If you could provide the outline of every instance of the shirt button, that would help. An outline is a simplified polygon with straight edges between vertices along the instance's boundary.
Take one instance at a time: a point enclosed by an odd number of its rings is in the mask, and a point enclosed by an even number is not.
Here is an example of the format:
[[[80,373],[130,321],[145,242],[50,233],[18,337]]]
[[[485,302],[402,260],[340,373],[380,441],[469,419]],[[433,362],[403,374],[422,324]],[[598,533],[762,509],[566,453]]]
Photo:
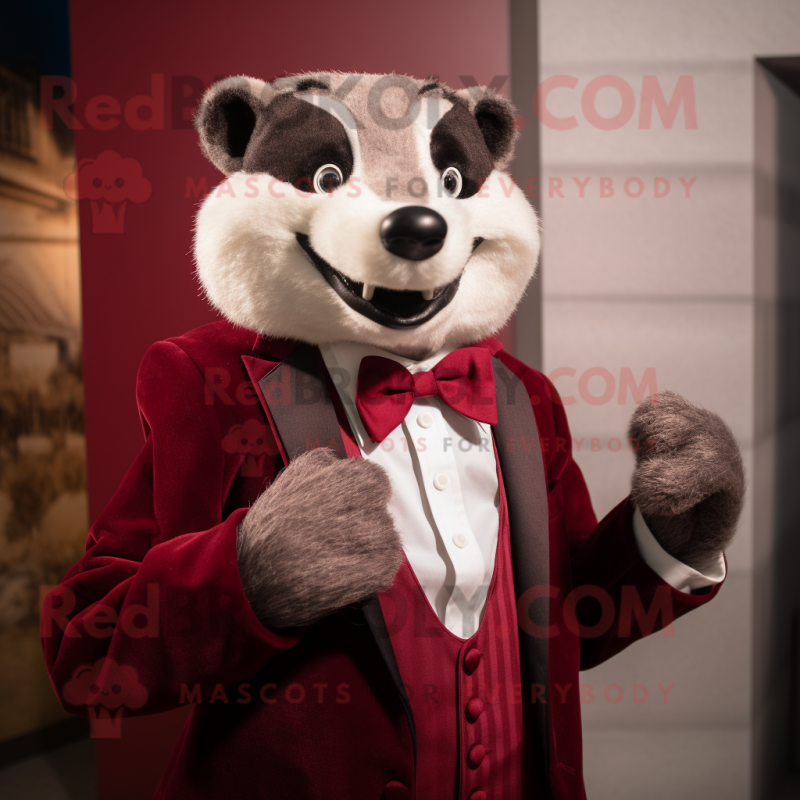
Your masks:
[[[474,723],[480,717],[484,710],[484,703],[480,698],[475,697],[468,702],[465,709],[466,716],[470,723]]]
[[[427,412],[422,412],[417,416],[416,421],[419,427],[426,429],[431,427],[433,423],[433,418],[431,414]]]
[[[467,674],[470,675],[475,672],[482,658],[482,652],[476,649],[471,649],[466,655],[464,659],[464,669]]]
[[[486,800],[487,796],[486,791],[480,790],[475,792],[470,795],[470,800]]]
[[[433,477],[433,484],[436,489],[440,491],[444,491],[448,487],[449,483],[449,476],[444,473],[439,473]]]
[[[475,769],[481,764],[486,754],[485,747],[481,744],[476,744],[470,749],[467,757],[467,761],[470,768]]]
[[[466,536],[463,532],[458,532],[452,536],[452,540],[455,545],[460,548],[465,548],[468,544],[468,540]]]

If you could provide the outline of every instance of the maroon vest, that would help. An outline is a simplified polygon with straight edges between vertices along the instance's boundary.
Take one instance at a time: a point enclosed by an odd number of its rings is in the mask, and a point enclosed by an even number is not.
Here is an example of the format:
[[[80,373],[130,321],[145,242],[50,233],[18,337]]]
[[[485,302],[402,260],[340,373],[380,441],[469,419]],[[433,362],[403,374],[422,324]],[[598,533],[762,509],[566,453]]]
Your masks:
[[[371,597],[361,608],[407,717],[419,777],[414,781],[419,798],[485,800],[489,797],[550,797],[551,723],[547,701],[535,702],[523,695],[516,703],[522,663],[531,686],[548,687],[549,639],[519,632],[516,620],[515,588],[520,596],[527,588],[549,585],[549,553],[547,488],[532,403],[517,400],[527,396],[523,382],[495,357],[493,363],[499,420],[492,433],[502,447],[495,447],[496,458],[508,477],[511,495],[507,498],[501,477],[500,529],[492,586],[479,630],[467,643],[451,635],[438,620],[408,564],[403,567],[388,597]],[[328,444],[341,457],[360,457],[336,391],[316,348],[301,343],[282,361],[264,373],[257,369],[252,358],[243,356],[286,463],[312,446]],[[529,621],[542,628],[549,624],[549,605],[544,601],[528,606]],[[396,779],[386,786],[385,800],[407,800],[409,789]],[[390,632],[387,628],[386,611],[392,612],[392,592],[405,619],[395,619]],[[289,380],[289,393],[266,391],[273,380],[282,386],[284,379]],[[441,703],[434,703],[429,684],[439,681]],[[468,704],[475,697],[484,705],[475,723],[469,723],[466,714],[476,715],[479,703]],[[423,687],[411,703],[406,687]],[[439,635],[419,636],[420,625],[426,631],[439,629]],[[520,748],[520,725],[524,726],[524,758]],[[437,711],[444,701],[453,713]],[[468,645],[482,655],[469,655]],[[512,446],[520,439],[524,447]]]
[[[504,491],[501,483],[500,519],[495,565],[482,620],[477,632],[467,640],[457,637],[446,628],[432,608],[408,561],[404,560],[391,590],[379,596],[400,673],[413,710],[417,739],[416,799],[421,800],[484,800],[490,798],[517,800],[523,797],[523,763],[523,724],[520,665],[514,587],[511,566],[508,518]]]

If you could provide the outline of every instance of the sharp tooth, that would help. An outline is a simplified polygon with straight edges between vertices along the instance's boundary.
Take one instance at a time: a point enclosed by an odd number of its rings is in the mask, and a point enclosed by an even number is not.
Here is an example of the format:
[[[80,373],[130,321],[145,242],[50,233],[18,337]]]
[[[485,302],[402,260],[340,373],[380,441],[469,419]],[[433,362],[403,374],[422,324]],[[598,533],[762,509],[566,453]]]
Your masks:
[[[433,299],[434,295],[434,289],[427,289],[422,291],[423,298],[427,301],[429,301]]]
[[[375,287],[374,285],[365,282],[363,285],[362,294],[362,298],[365,300],[370,301],[374,295]]]

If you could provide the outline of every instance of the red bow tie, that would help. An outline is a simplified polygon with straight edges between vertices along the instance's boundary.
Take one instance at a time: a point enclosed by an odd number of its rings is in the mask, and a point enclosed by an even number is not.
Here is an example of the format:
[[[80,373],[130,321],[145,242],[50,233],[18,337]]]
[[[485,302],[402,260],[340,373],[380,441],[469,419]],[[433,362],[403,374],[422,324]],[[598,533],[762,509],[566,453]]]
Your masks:
[[[490,353],[482,347],[466,347],[455,351],[441,360],[432,370],[413,374],[397,362],[378,356],[368,356],[362,359],[357,380],[356,407],[372,442],[379,443],[404,420],[415,398],[436,396],[456,411],[467,417],[493,425],[497,424],[497,417],[494,376]]]

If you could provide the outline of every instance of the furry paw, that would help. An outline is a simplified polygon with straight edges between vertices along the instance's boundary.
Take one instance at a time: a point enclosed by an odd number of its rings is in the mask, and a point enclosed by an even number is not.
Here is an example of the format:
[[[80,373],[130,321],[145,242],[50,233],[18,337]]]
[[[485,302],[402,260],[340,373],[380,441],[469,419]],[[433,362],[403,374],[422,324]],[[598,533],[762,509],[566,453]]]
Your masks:
[[[738,447],[730,430],[719,416],[689,402],[674,392],[661,392],[654,398],[647,398],[634,413],[630,423],[629,436],[638,443],[637,464],[632,483],[631,496],[660,545],[675,558],[700,571],[712,566],[732,539],[741,510],[745,488],[744,470]]]
[[[319,449],[300,456],[287,467],[253,505],[240,526],[237,544],[239,568],[246,596],[257,616],[268,628],[277,629],[310,624],[344,607],[390,587],[401,562],[402,546],[387,505],[391,495],[391,485],[387,474],[379,465],[360,459],[340,459],[326,449]]]

